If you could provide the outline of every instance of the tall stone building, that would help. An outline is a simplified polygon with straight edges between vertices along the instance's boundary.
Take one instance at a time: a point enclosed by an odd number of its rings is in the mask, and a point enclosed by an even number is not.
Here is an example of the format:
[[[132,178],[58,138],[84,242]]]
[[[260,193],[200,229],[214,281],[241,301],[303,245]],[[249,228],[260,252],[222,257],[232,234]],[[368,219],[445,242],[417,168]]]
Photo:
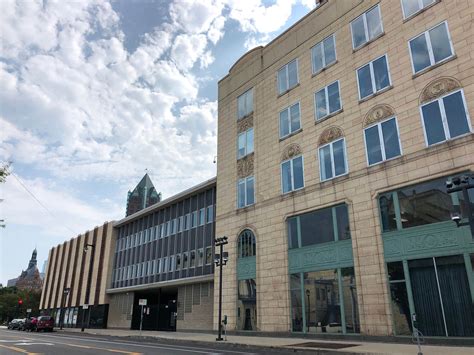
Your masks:
[[[22,271],[21,275],[16,279],[15,285],[18,289],[35,291],[39,292],[42,290],[43,282],[37,267],[37,252],[35,248],[32,253],[32,256],[29,262],[28,266],[26,270]]]
[[[371,335],[407,335],[413,330],[412,314],[416,314],[418,328],[427,336],[474,336],[474,242],[468,226],[458,227],[451,219],[451,213],[457,211],[466,219],[468,204],[473,208],[474,191],[470,191],[468,200],[460,193],[448,194],[445,184],[447,179],[474,170],[474,139],[471,116],[474,112],[473,31],[474,5],[468,0],[334,1],[328,0],[266,46],[253,49],[240,58],[219,83],[218,110],[217,211],[216,236],[228,236],[229,263],[224,268],[223,313],[228,316],[228,329],[311,333],[359,333]],[[217,291],[213,324],[217,327]]]

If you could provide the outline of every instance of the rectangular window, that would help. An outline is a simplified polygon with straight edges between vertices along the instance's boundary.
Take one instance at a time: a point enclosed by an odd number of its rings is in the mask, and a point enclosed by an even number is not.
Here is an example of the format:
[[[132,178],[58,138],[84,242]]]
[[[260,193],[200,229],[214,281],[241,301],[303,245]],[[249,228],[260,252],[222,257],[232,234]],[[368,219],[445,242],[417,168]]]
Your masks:
[[[238,135],[238,143],[237,158],[239,159],[253,152],[254,150],[254,132],[253,128],[251,128],[243,132]]]
[[[240,179],[238,182],[238,194],[237,198],[238,204],[238,208],[243,208],[243,207],[251,205],[255,203],[254,190],[255,192],[254,182],[254,178],[255,177],[251,176],[246,178]]]
[[[181,255],[179,254],[177,255],[176,256],[176,270],[180,270],[181,268]]]
[[[193,211],[191,215],[191,228],[193,228],[197,226],[197,211]]]
[[[176,219],[172,219],[170,222],[170,235],[176,234]]]
[[[318,210],[299,215],[288,219],[288,236],[289,248],[291,249],[329,242],[333,242],[337,240],[345,240],[351,238],[349,221],[348,208],[346,204],[339,205]]]
[[[369,97],[387,88],[391,85],[391,80],[389,72],[387,56],[383,54],[383,56],[372,61],[357,70],[357,77],[359,92],[359,100]]]
[[[471,132],[470,121],[463,90],[460,90],[453,93],[448,94],[431,102],[421,106],[421,112],[427,146],[442,142],[465,134]]]
[[[414,15],[435,2],[435,0],[401,0],[404,19],[406,19]]]
[[[315,93],[315,105],[316,119],[319,120],[325,117],[341,110],[341,101],[340,96],[339,81],[336,81]]]
[[[190,251],[190,267],[195,267],[196,252],[193,250],[194,251]]]
[[[207,223],[212,223],[212,222],[214,219],[214,212],[213,205],[207,207]]]
[[[188,266],[188,252],[184,252],[183,255],[183,269],[186,269]]]
[[[345,139],[343,138],[338,140],[331,142],[319,148],[320,172],[320,177],[321,181],[328,180],[345,174],[348,172],[346,154]]]
[[[250,89],[238,97],[237,101],[238,103],[238,119],[244,118],[245,117],[249,115],[253,112],[253,89]]]
[[[169,266],[168,271],[170,272],[174,271],[175,267],[175,256],[170,256],[169,259]]]
[[[197,250],[197,254],[198,258],[197,261],[197,265],[198,267],[203,266],[204,258],[204,252],[203,248],[201,248]]]
[[[206,265],[209,265],[213,263],[212,252],[212,247],[210,246],[206,248],[206,261],[205,259]]]
[[[292,159],[285,161],[281,164],[281,173],[282,193],[285,193],[303,188],[304,186],[304,175],[303,160],[303,156],[299,156]]]
[[[185,215],[185,230],[189,230],[191,225],[191,216],[189,213]]]
[[[322,41],[318,43],[313,47],[311,51],[312,57],[312,71],[314,75],[319,72],[336,61],[335,37],[334,33]]]
[[[183,228],[183,216],[180,216],[177,220],[177,233],[182,232]]]
[[[160,259],[158,261],[157,273],[162,273],[162,267],[163,261],[164,260]]]
[[[280,112],[279,116],[280,126],[280,138],[283,138],[294,132],[298,131],[301,127],[300,120],[300,106],[299,102],[298,102]]]
[[[278,72],[278,89],[279,95],[289,90],[298,84],[299,81],[298,76],[298,60],[296,59],[283,66]]]
[[[397,123],[395,117],[394,117],[382,122],[379,122],[365,129],[364,134],[367,156],[367,161],[369,166],[401,155],[400,143]]]
[[[353,49],[357,49],[370,41],[374,39],[383,33],[383,29],[381,17],[380,7],[381,6],[377,5],[366,12],[351,22],[351,26]]]
[[[205,208],[201,208],[199,211],[199,224],[200,226],[205,224]]]
[[[409,45],[410,53],[412,61],[412,65],[413,73],[416,73],[445,60],[453,56],[454,52],[448,29],[447,22],[442,23],[410,40]]]

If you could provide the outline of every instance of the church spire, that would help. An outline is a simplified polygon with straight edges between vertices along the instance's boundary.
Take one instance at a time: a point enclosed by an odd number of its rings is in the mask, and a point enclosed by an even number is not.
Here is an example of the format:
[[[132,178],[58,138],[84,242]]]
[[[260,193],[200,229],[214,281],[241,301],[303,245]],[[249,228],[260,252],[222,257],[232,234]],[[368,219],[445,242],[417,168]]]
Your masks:
[[[36,248],[35,248],[32,253],[32,256],[30,261],[29,262],[28,269],[30,269],[36,267],[37,263],[37,252]]]

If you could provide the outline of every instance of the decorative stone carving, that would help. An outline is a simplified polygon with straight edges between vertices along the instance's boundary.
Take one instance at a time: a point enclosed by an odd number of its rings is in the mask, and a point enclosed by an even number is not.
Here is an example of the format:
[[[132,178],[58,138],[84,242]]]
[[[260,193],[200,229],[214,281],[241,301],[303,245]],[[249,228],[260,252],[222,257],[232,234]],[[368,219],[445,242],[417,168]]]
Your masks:
[[[238,178],[242,178],[253,175],[254,169],[254,154],[250,154],[243,158],[238,160],[237,163],[237,174]]]
[[[394,110],[391,106],[385,104],[381,104],[374,107],[366,114],[364,121],[364,127],[366,127],[372,124],[395,115],[395,111]]]
[[[252,127],[253,127],[253,111],[251,114],[244,118],[239,120],[237,123],[237,133],[239,133],[243,132]]]
[[[284,161],[292,158],[302,153],[302,150],[300,146],[296,143],[293,143],[284,148],[281,158],[282,161]]]
[[[421,104],[422,104],[435,99],[445,94],[455,90],[461,88],[461,84],[455,78],[449,77],[443,77],[435,80],[430,83],[423,89],[419,99]]]
[[[328,128],[321,134],[319,141],[320,146],[328,143],[344,136],[343,132],[341,128],[336,126],[332,126]]]

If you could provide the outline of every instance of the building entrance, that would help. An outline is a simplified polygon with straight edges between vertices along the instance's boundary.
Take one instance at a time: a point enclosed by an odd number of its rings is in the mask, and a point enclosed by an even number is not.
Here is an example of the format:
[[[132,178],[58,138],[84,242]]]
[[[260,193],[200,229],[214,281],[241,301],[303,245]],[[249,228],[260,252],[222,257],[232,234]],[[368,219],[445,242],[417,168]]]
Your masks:
[[[436,257],[408,261],[414,306],[420,331],[427,336],[474,336],[474,311],[463,255],[454,255],[456,256]]]
[[[149,330],[176,331],[177,299],[177,289],[170,288],[172,289],[159,289],[152,292],[136,292],[133,306],[132,329],[136,330],[140,329],[140,324],[142,308],[139,304],[140,299],[147,299],[147,306],[143,306],[143,315],[142,330]]]

